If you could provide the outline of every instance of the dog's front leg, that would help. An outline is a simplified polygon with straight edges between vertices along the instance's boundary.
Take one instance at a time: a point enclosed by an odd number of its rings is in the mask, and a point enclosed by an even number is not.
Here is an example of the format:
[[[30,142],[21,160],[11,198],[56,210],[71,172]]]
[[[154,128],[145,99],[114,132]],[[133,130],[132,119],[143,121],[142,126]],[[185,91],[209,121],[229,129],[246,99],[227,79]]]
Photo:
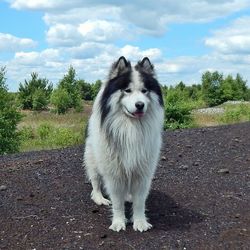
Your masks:
[[[113,214],[112,223],[109,229],[119,232],[121,230],[125,230],[126,228],[125,207],[124,209],[125,195],[125,188],[120,181],[120,183],[119,183],[109,178],[106,183],[108,184],[107,186],[107,190],[110,196],[112,204],[112,210]]]
[[[132,190],[133,214],[133,228],[135,231],[139,231],[141,232],[146,231],[151,228],[153,228],[151,224],[147,222],[147,219],[145,213],[145,206],[146,198],[147,198],[151,183],[151,180],[148,178],[144,178],[142,177],[141,179],[135,182],[132,186]]]

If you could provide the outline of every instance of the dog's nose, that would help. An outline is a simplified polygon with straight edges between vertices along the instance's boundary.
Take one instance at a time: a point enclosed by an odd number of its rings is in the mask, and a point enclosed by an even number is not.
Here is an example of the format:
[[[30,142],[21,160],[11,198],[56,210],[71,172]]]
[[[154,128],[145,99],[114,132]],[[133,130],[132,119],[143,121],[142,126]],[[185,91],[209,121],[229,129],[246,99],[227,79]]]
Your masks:
[[[138,111],[139,109],[140,111],[143,110],[144,106],[144,103],[140,101],[138,102],[136,102],[135,105]]]

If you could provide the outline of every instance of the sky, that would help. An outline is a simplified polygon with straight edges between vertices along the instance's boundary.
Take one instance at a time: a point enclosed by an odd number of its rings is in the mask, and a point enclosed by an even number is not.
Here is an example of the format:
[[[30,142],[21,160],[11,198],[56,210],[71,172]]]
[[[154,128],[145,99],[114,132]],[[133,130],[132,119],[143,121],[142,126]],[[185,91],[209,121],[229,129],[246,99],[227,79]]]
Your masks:
[[[98,79],[105,81],[111,64],[121,56],[125,56],[133,64],[147,56],[154,65],[159,82],[164,85],[174,85],[181,81],[188,85],[200,83],[202,74],[208,70],[213,71],[217,70],[225,75],[240,73],[250,86],[250,0],[190,0],[186,1],[166,0],[136,0],[132,1],[116,0],[35,0],[0,0],[0,67],[6,67],[7,84],[10,91],[17,91],[19,83],[29,79],[32,72],[37,72],[40,77],[49,79],[55,86],[66,73],[70,65],[74,67],[78,77],[92,83]]]

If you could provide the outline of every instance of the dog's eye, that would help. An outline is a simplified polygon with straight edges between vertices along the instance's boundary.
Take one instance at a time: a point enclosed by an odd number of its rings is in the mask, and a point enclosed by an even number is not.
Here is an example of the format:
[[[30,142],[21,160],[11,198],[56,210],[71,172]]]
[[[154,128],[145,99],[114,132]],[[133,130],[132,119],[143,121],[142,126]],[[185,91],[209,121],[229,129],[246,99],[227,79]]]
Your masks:
[[[128,88],[124,90],[126,93],[131,93],[131,90],[132,89]]]
[[[147,94],[148,90],[144,88],[144,89],[141,90],[141,92],[145,94],[146,92]]]

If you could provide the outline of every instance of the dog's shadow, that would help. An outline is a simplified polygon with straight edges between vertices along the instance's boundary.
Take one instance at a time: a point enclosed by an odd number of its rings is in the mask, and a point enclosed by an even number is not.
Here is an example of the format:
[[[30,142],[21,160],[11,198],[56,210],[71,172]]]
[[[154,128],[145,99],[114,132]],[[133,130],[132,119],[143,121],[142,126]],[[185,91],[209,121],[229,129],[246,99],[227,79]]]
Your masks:
[[[156,190],[151,190],[150,194],[147,200],[147,206],[146,204],[147,209],[146,214],[148,218],[150,223],[153,224],[154,228],[157,229],[167,231],[175,229],[186,230],[190,228],[192,224],[201,223],[205,218],[205,216],[193,210],[186,208],[182,207],[174,201],[175,200],[164,193]],[[131,204],[126,203],[126,214],[128,215],[131,210]]]

